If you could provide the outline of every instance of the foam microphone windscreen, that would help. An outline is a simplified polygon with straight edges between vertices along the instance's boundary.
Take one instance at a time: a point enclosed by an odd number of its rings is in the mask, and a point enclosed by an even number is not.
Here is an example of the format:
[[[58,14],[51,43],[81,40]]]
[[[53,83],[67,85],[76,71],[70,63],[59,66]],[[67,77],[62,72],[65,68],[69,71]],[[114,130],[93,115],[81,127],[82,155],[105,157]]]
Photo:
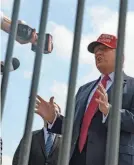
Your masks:
[[[20,62],[17,58],[13,58],[12,61],[13,70],[15,70],[20,66]]]
[[[9,71],[13,71],[17,69],[20,65],[20,61],[16,58],[12,58],[12,61],[10,65]],[[4,68],[5,65],[3,61],[1,61],[1,74],[3,74]]]

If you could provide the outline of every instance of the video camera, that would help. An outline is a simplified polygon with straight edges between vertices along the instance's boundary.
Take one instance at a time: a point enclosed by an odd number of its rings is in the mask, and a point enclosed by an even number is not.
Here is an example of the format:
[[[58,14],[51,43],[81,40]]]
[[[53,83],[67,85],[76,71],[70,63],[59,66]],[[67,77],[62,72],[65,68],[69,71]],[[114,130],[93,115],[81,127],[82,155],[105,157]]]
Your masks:
[[[35,30],[28,26],[29,25],[19,23],[18,26],[17,32],[17,36],[21,39],[27,41],[31,39],[32,38],[32,34],[34,31]],[[53,49],[52,35],[49,34],[45,34],[45,38],[44,49],[43,53],[46,54],[51,53]],[[37,41],[34,41],[36,42],[32,44],[31,49],[32,51],[36,52],[37,45]],[[37,35],[38,37],[38,33],[36,33]]]

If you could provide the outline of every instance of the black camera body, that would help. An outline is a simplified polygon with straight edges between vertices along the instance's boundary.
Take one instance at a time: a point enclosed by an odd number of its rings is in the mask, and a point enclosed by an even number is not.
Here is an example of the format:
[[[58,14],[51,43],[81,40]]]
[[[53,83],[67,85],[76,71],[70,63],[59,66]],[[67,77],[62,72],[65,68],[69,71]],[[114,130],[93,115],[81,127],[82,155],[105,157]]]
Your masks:
[[[35,30],[33,29],[27,25],[19,23],[18,25],[17,32],[18,37],[23,40],[26,41],[30,40],[32,37],[32,32]]]
[[[44,49],[43,53],[46,54],[51,53],[53,49],[53,46],[52,35],[51,35],[47,33],[46,35],[45,33],[45,38]],[[37,42],[34,44],[32,44],[31,50],[35,52],[36,52],[37,46]],[[38,33],[37,34],[38,36]]]

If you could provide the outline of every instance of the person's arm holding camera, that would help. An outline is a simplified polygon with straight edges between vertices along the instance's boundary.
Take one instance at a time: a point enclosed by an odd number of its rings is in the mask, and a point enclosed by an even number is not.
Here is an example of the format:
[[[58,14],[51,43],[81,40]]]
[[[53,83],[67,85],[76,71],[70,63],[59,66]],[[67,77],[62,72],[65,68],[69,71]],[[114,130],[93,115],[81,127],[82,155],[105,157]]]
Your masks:
[[[10,33],[11,24],[11,20],[1,12],[0,13],[1,27],[1,29],[7,33]],[[36,31],[34,28],[32,32],[31,33],[31,37],[27,40],[23,40],[25,39],[20,38],[20,35],[19,37],[17,33],[16,37],[16,41],[20,43],[21,44],[25,44],[30,43],[34,44],[37,39],[37,36]],[[25,22],[20,20],[18,20],[18,24],[21,26],[22,25],[26,25],[27,26]],[[18,33],[18,28],[17,31]]]

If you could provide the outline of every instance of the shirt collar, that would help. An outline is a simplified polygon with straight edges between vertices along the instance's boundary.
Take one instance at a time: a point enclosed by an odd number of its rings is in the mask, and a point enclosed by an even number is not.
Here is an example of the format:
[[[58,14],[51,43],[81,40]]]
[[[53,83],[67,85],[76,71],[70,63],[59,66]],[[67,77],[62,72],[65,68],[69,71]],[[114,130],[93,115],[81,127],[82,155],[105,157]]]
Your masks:
[[[49,132],[48,132],[46,127],[45,127],[43,128],[45,136],[47,134],[49,134]],[[51,134],[54,135],[54,133]]]
[[[113,83],[114,79],[114,72],[110,73],[108,76],[110,77],[110,81],[112,81]],[[105,75],[103,74],[102,74],[101,77],[102,80]]]
[[[46,127],[44,127],[43,130],[44,130],[44,134],[47,134],[48,132]]]

